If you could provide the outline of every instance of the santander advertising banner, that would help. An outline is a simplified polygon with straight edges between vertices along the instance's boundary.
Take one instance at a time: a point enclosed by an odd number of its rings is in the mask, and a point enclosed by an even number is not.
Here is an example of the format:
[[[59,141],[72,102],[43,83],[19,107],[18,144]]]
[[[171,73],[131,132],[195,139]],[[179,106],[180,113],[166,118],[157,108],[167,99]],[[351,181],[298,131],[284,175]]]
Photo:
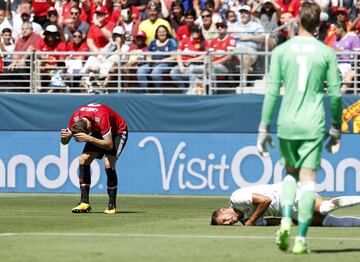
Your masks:
[[[258,154],[255,146],[257,134],[213,133],[130,133],[128,142],[117,164],[117,171],[119,179],[119,191],[123,194],[177,194],[206,195],[230,195],[236,188],[262,183],[275,183],[281,181],[284,172],[284,168],[279,161],[278,148],[271,150],[271,158],[261,158]],[[60,145],[58,132],[6,132],[0,131],[0,192],[42,192],[65,193],[78,193],[78,158],[84,145],[71,140],[68,146]],[[336,155],[328,154],[324,149],[322,161],[322,168],[318,171],[317,191],[326,196],[360,194],[360,163],[358,159],[360,142],[354,134],[343,135],[341,152]],[[106,193],[106,176],[101,159],[93,163],[91,167],[92,173],[92,193]]]

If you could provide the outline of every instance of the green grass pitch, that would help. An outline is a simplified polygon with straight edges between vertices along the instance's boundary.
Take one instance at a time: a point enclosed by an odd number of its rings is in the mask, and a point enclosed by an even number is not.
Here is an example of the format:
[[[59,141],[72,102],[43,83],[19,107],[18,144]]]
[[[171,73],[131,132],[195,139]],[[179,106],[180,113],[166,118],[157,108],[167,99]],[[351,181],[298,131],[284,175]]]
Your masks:
[[[23,194],[1,193],[0,198],[0,261],[8,262],[13,261],[120,261],[204,261],[208,262],[217,261],[320,261],[324,262],[337,261],[360,261],[360,228],[309,228],[309,245],[313,253],[297,256],[279,251],[273,243],[277,227],[209,226],[210,216],[213,210],[228,204],[227,197],[130,196],[119,195],[118,200],[118,213],[114,215],[106,215],[102,213],[107,203],[107,195],[91,195],[91,202],[94,212],[87,214],[72,214],[71,209],[78,201],[79,196],[71,194]],[[335,215],[349,215],[360,216],[360,207],[353,207],[336,211]],[[294,226],[293,233],[297,230]]]

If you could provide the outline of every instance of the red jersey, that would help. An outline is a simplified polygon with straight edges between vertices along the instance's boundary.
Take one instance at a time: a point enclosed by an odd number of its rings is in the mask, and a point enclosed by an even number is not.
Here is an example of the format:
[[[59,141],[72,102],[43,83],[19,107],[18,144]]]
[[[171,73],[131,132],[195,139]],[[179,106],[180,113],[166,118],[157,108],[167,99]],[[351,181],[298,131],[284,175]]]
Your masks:
[[[183,25],[179,27],[177,31],[177,35],[176,40],[179,42],[186,38],[186,37],[190,37],[190,31],[188,27],[189,26]]]
[[[118,21],[121,16],[121,6],[120,6],[113,10],[110,20],[114,22],[115,23],[119,22]],[[132,5],[130,6],[131,10],[133,16],[135,14],[138,19],[141,20],[140,17],[140,11],[136,6]]]
[[[208,49],[209,45],[206,39],[202,40],[204,41],[203,46],[200,41],[194,40],[190,37],[187,37],[181,42],[178,48],[179,51],[189,52],[193,51],[198,52],[205,51]],[[182,55],[182,60],[185,61],[194,58],[199,56],[197,55]]]
[[[78,121],[82,118],[88,119],[91,123],[91,133],[99,133],[103,136],[111,132],[113,136],[125,131],[127,129],[127,125],[124,119],[118,114],[110,108],[103,104],[99,104],[93,103],[91,104],[85,105],[78,108],[73,114],[69,122],[68,127],[71,128],[74,123]]]
[[[33,10],[35,16],[47,16],[47,12],[50,7],[55,5],[53,4],[55,3],[51,3],[51,4],[46,0],[32,0],[32,4]]]
[[[106,37],[101,30],[101,28],[96,25],[91,25],[88,32],[87,38],[89,39],[89,38],[94,40],[94,43],[97,48],[103,48],[109,41],[108,37],[107,39]],[[115,24],[114,23],[110,21],[111,22],[107,23],[105,27],[110,31],[112,32],[112,31],[115,26]]]
[[[86,42],[84,40],[79,47],[76,47],[72,41],[69,41],[66,45],[66,47],[67,51],[76,52],[87,52],[89,51],[89,47],[88,47]],[[79,55],[74,54],[70,57],[73,59],[85,59],[87,56],[83,54]]]
[[[230,51],[234,49],[236,45],[236,41],[235,40],[232,36],[228,35],[223,39],[215,38],[211,40],[209,50],[212,51]],[[214,56],[214,61],[216,61],[224,57],[224,55],[218,55]]]
[[[61,42],[61,41],[57,43],[57,44],[53,46],[49,46],[44,40],[45,39],[40,39],[40,40],[35,47],[36,51],[50,52],[65,52],[67,51],[65,43]],[[65,57],[65,55],[56,55],[50,54],[52,55],[48,55],[48,60],[52,60],[50,61],[46,61],[46,63],[51,64],[55,64],[57,63],[56,60],[63,60]]]
[[[301,3],[301,1],[299,0],[290,0],[290,2],[288,3],[284,3],[284,0],[278,0],[277,2],[281,7],[281,14],[288,13],[292,14],[292,17],[297,17],[300,11]]]
[[[71,17],[71,9],[73,4],[70,2],[64,2],[62,6],[62,11],[61,15],[63,19],[63,20],[70,19]],[[83,22],[87,22],[88,16],[84,7],[82,6],[79,8],[81,9],[80,20]]]

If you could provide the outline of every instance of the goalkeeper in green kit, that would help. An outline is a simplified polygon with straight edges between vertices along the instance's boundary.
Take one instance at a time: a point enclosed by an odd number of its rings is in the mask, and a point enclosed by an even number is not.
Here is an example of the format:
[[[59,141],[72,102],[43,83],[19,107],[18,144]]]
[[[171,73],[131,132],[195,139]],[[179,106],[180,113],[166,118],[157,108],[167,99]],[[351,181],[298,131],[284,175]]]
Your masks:
[[[257,145],[260,154],[264,157],[270,155],[265,147],[267,143],[274,147],[269,131],[269,126],[272,121],[275,106],[280,93],[280,87],[282,82],[285,92],[282,101],[278,119],[277,132],[279,140],[280,157],[286,168],[286,175],[283,181],[282,193],[280,197],[282,219],[280,228],[277,234],[277,245],[282,250],[287,250],[290,237],[292,210],[295,198],[298,179],[301,183],[298,217],[298,231],[292,251],[295,254],[301,254],[308,253],[306,238],[308,227],[312,221],[315,199],[315,191],[316,171],[320,166],[321,154],[325,130],[325,113],[323,105],[324,83],[326,81],[330,98],[332,118],[332,126],[325,136],[328,140],[326,147],[329,152],[336,153],[340,150],[340,144],[342,103],[340,89],[341,84],[337,66],[337,61],[335,52],[314,37],[314,33],[319,25],[320,21],[320,6],[314,2],[303,2],[299,16],[299,35],[278,46],[272,53],[269,75],[269,84],[263,105]]]

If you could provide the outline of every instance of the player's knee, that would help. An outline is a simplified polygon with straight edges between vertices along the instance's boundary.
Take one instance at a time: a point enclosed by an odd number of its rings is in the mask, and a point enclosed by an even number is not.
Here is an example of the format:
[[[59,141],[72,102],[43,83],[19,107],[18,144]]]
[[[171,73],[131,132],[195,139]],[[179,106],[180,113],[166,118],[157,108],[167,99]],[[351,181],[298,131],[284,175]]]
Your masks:
[[[79,165],[90,165],[92,161],[92,157],[91,159],[90,156],[91,155],[83,154],[79,157]]]

